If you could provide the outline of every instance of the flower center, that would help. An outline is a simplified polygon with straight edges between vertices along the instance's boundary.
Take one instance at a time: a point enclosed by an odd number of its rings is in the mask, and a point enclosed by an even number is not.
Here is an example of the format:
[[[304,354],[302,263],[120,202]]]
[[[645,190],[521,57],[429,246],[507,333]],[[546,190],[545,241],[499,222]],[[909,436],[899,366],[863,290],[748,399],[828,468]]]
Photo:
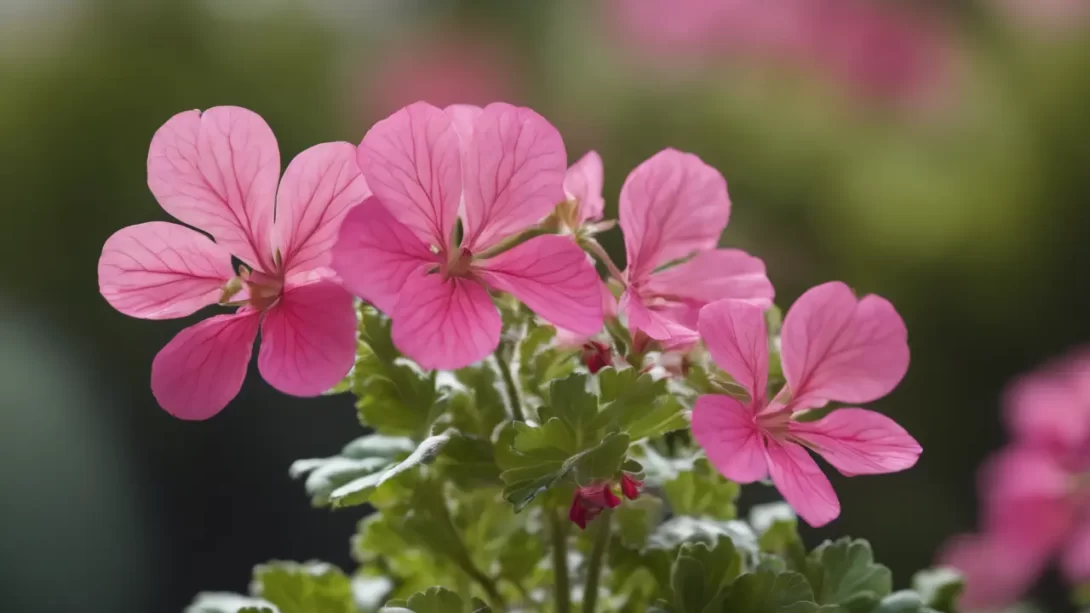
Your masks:
[[[788,425],[791,420],[792,413],[787,407],[770,412],[758,414],[756,420],[759,427],[766,432],[778,439],[782,440],[788,434]]]
[[[440,267],[440,271],[444,279],[452,277],[468,277],[470,272],[473,257],[469,249],[463,247],[459,250],[452,252],[451,257],[444,263]]]
[[[260,311],[265,311],[276,303],[282,294],[284,283],[283,273],[279,271],[275,274],[270,274],[257,270],[253,270],[240,265],[238,270],[239,274],[224,284],[219,302],[224,305],[237,306],[248,305]],[[248,290],[249,295],[247,299],[238,303],[231,303],[229,299],[244,289]]]

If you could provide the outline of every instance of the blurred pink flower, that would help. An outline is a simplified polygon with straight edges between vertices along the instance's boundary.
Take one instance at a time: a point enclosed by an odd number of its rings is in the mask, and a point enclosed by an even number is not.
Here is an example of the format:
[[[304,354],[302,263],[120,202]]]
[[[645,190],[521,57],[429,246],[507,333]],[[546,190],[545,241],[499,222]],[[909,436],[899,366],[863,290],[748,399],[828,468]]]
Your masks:
[[[177,223],[151,222],[124,228],[106,240],[98,266],[100,292],[113,307],[128,315],[148,319],[180,318],[220,301],[242,306],[234,314],[214,316],[181,331],[154,357],[151,390],[164,410],[182,419],[206,419],[218,413],[240,390],[260,327],[263,336],[257,365],[264,378],[281,392],[300,396],[318,395],[339,383],[354,362],[356,318],[351,295],[332,279],[329,253],[344,215],[370,193],[356,165],[354,147],[348,143],[326,143],[309,148],[291,161],[278,187],[280,160],[277,143],[269,126],[256,113],[237,107],[215,107],[203,113],[193,110],[174,115],[153,137],[147,162],[149,187],[163,209],[183,222],[204,230],[216,240]],[[243,262],[237,277],[231,267],[232,254]]]
[[[502,242],[543,220],[565,197],[563,189],[566,155],[560,134],[547,120],[531,110],[497,102],[483,109],[461,105],[443,110],[422,102],[406,107],[369,129],[357,151],[359,165],[375,195],[347,215],[333,251],[333,266],[349,288],[391,317],[393,341],[402,352],[425,368],[458,369],[480,360],[495,350],[500,339],[501,319],[488,290],[508,291],[551,324],[589,336],[602,327],[602,298],[599,277],[584,252],[570,238],[557,235],[538,236],[503,251]],[[462,237],[455,238],[455,227],[461,219]]]
[[[716,249],[719,239],[728,222],[731,205],[724,176],[696,156],[667,148],[641,164],[627,177],[620,194],[619,215],[626,251],[625,289],[617,309],[625,315],[631,329],[675,347],[697,340],[696,319],[700,308],[713,301],[729,298],[746,301],[765,309],[770,305],[774,292],[761,260],[737,249]]]
[[[916,97],[945,78],[947,49],[939,30],[921,17],[868,0],[622,0],[609,2],[623,36],[642,48],[653,48],[656,54],[702,58],[723,56],[748,61],[796,64],[825,73],[828,77],[850,85],[863,94],[889,98]]]
[[[1011,445],[988,461],[981,471],[982,535],[956,538],[941,555],[942,562],[963,571],[969,581],[965,604],[972,607],[999,606],[1015,600],[1035,581],[1051,557],[1059,555],[1061,570],[1068,581],[1076,583],[1090,579],[1090,391],[1090,355],[1078,353],[1015,382],[1006,393],[1005,419],[1013,439]],[[1006,565],[990,557],[993,550],[1003,550],[1005,557],[1024,561],[1020,565]]]
[[[448,37],[441,37],[434,40],[415,40],[383,55],[375,72],[369,75],[362,89],[365,100],[378,116],[386,116],[411,103],[422,100],[440,108],[456,104],[485,105],[496,100],[517,100],[517,71],[510,61],[512,54],[499,43],[481,39],[471,41]]]
[[[787,313],[781,332],[781,355],[786,385],[770,400],[767,395],[769,343],[765,318],[761,309],[741,301],[725,300],[709,304],[699,314],[699,332],[714,362],[748,391],[748,403],[729,396],[712,394],[700,396],[693,407],[692,432],[714,466],[727,478],[744,484],[770,477],[779,491],[804,521],[817,528],[838,517],[841,508],[834,490],[807,450],[817,453],[846,476],[897,472],[914,466],[922,450],[919,444],[900,426],[884,415],[860,408],[840,408],[815,421],[799,421],[800,412],[826,405],[830,401],[865,403],[885,396],[902,380],[910,360],[904,323],[888,300],[870,294],[859,300],[845,284],[833,281],[813,288],[804,293]]]

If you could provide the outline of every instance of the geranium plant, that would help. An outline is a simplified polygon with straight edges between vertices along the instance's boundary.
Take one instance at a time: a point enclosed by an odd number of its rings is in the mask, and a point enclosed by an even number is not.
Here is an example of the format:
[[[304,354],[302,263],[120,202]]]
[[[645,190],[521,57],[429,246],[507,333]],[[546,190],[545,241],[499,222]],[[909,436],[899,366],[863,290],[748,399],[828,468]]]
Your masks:
[[[961,583],[951,572],[922,573],[915,590],[893,592],[891,576],[864,541],[844,538],[807,551],[796,532],[796,516],[820,526],[840,514],[837,499],[811,452],[847,476],[883,473],[911,468],[922,449],[904,429],[879,413],[855,407],[891,392],[909,368],[906,326],[889,302],[834,281],[809,290],[780,318],[762,260],[741,251],[717,247],[732,207],[723,175],[694,155],[667,148],[633,170],[621,190],[618,208],[628,264],[623,272],[595,239],[615,224],[603,218],[602,161],[593,151],[568,168],[562,137],[548,121],[530,109],[501,104],[439,108],[417,102],[373,126],[358,147],[345,143],[320,144],[295,157],[279,181],[279,153],[270,127],[250,110],[223,107],[177,114],[153,137],[147,168],[152,193],[168,213],[212,237],[180,225],[156,222],[124,228],[107,241],[98,267],[102,295],[124,314],[150,319],[177,318],[213,305],[235,309],[184,329],[154,358],[150,385],[162,408],[182,419],[208,419],[224,408],[239,391],[260,330],[258,369],[271,386],[293,395],[354,394],[362,429],[330,457],[298,460],[290,469],[318,508],[356,508],[362,520],[350,543],[358,567],[344,570],[320,562],[258,565],[249,595],[201,593],[189,611],[207,613],[274,611],[289,613],[516,611],[650,611],[682,613],[875,613],[952,611]],[[735,504],[742,483],[772,483],[788,503],[754,508],[744,521]]]

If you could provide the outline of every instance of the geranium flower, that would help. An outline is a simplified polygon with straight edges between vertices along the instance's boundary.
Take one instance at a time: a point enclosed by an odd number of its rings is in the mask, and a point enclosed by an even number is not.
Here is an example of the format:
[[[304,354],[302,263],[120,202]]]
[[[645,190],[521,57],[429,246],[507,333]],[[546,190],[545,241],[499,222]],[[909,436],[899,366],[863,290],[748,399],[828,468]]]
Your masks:
[[[610,484],[605,483],[577,488],[569,511],[569,520],[585,530],[587,523],[598,517],[602,511],[608,508],[614,508],[621,504],[621,500],[611,489]]]
[[[770,306],[774,293],[761,260],[737,249],[716,249],[718,241],[729,219],[731,205],[724,176],[694,155],[667,148],[639,165],[627,178],[620,193],[619,216],[626,249],[627,267],[623,275],[627,288],[620,300],[619,311],[626,316],[629,326],[671,346],[696,341],[696,321],[700,308],[713,301],[730,298],[748,302],[762,308]]]
[[[483,108],[460,106],[442,110],[425,103],[414,103],[375,125],[358,148],[358,163],[375,195],[347,216],[333,253],[333,266],[351,290],[392,317],[394,344],[424,368],[458,369],[485,358],[499,345],[501,318],[488,290],[509,292],[550,323],[583,334],[593,334],[602,327],[602,300],[598,275],[584,253],[570,238],[557,235],[538,236],[506,250],[504,242],[538,223],[565,199],[563,183],[566,166],[565,148],[557,130],[533,110],[499,103]],[[461,236],[456,236],[457,222],[461,221]]]
[[[348,143],[324,143],[308,149],[291,161],[278,188],[280,161],[276,138],[261,116],[239,107],[215,107],[203,113],[191,110],[174,116],[153,135],[148,158],[148,185],[161,206],[178,220],[209,233],[215,240],[185,226],[164,222],[151,222],[123,228],[106,240],[98,266],[100,292],[113,307],[128,315],[149,320],[185,317],[208,305],[229,301],[239,309],[233,314],[216,315],[182,331],[159,352],[152,364],[151,390],[162,408],[181,419],[207,419],[222,410],[241,388],[259,329],[263,335],[257,365],[265,380],[284,393],[300,396],[319,395],[341,380],[354,363],[356,319],[351,295],[338,285],[327,265],[337,229],[346,212],[370,193],[356,165],[354,148]],[[231,261],[232,254],[243,262],[236,277]]]
[[[915,465],[922,448],[902,427],[881,414],[859,408],[840,408],[815,421],[800,421],[801,412],[835,401],[854,404],[873,401],[889,393],[903,377],[910,361],[905,325],[888,300],[870,294],[858,300],[845,284],[833,281],[810,289],[789,309],[781,333],[781,355],[786,385],[770,400],[766,392],[769,354],[766,321],[760,309],[740,301],[726,300],[707,305],[699,315],[699,331],[714,362],[748,391],[747,402],[724,395],[699,396],[693,410],[692,431],[711,463],[726,477],[743,484],[769,477],[796,512],[812,526],[821,526],[838,517],[840,509],[835,492],[807,450],[819,454],[846,476],[897,472]]]
[[[1001,606],[1013,602],[1029,588],[1052,558],[1058,556],[1063,576],[1072,584],[1090,580],[1090,405],[1090,355],[1078,355],[1063,360],[1014,383],[1006,395],[1005,419],[1014,439],[1011,446],[994,456],[981,470],[980,491],[983,504],[981,534],[955,537],[939,556],[942,563],[959,569],[967,576],[966,607]]]

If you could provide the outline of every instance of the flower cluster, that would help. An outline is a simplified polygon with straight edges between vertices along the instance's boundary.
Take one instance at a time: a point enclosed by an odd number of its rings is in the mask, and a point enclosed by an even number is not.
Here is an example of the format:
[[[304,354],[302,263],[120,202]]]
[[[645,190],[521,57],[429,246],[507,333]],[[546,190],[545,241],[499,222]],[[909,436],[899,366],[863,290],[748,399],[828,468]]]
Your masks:
[[[580,354],[589,374],[627,366],[643,373],[656,364],[669,376],[685,379],[703,343],[714,362],[710,388],[691,407],[691,434],[719,473],[741,484],[770,478],[803,519],[818,527],[839,515],[838,499],[809,452],[815,452],[847,476],[901,471],[913,465],[922,450],[913,438],[889,418],[855,406],[887,395],[905,375],[909,360],[906,327],[889,302],[871,294],[860,299],[843,283],[828,283],[809,290],[791,307],[778,337],[765,323],[775,293],[760,259],[742,251],[717,246],[732,210],[724,175],[692,154],[666,148],[632,170],[620,192],[618,208],[627,261],[623,272],[594,239],[613,225],[604,217],[603,164],[593,151],[570,167],[559,131],[535,111],[502,103],[441,108],[416,102],[372,126],[357,148],[347,143],[319,144],[295,157],[278,183],[279,155],[271,128],[253,112],[230,106],[182,113],[170,119],[153,137],[148,160],[148,186],[166,212],[208,235],[178,224],[154,222],[124,228],[107,240],[99,265],[100,292],[121,313],[148,319],[182,318],[212,304],[236,309],[184,329],[155,357],[152,366],[151,388],[162,408],[182,419],[207,419],[225,407],[241,388],[257,335],[262,334],[257,368],[270,384],[288,394],[313,397],[337,385],[355,364],[358,322],[353,295],[389,318],[393,347],[424,370],[462,370],[496,354],[505,333],[499,297],[510,296],[557,330],[554,347]],[[609,487],[617,478],[626,497],[635,499],[643,482],[620,470],[604,481],[578,482],[569,516],[580,527],[620,501]],[[768,375],[772,353],[782,362],[782,381]],[[599,277],[595,257],[609,273]],[[851,405],[830,411],[830,401]]]
[[[1090,355],[1078,352],[1016,381],[1006,393],[1005,418],[1013,441],[986,464],[979,477],[982,533],[955,537],[940,555],[941,562],[965,573],[968,585],[963,604],[976,610],[1008,605],[1023,595],[1054,557],[1058,559],[1063,576],[1074,585],[1090,579],[1090,453]]]

